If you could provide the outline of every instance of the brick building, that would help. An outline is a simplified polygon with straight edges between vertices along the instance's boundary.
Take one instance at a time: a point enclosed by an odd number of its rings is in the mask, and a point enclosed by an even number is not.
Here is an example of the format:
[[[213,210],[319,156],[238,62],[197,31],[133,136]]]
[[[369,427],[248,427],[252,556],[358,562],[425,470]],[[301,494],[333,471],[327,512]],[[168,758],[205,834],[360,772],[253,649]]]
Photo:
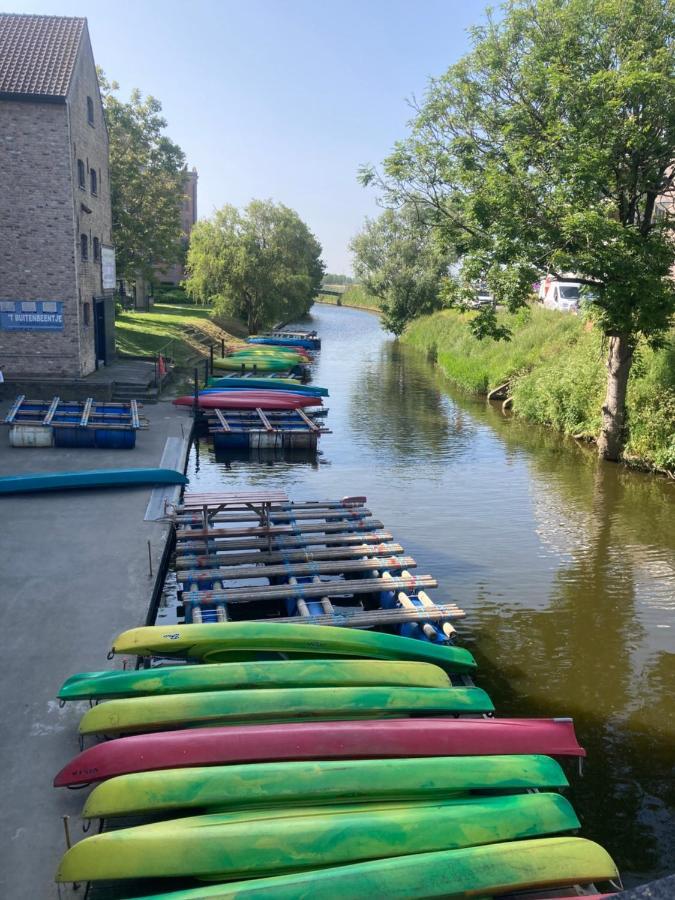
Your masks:
[[[108,162],[108,138],[86,19],[38,15],[0,14],[0,362],[6,377],[37,376],[79,377],[87,374],[114,356],[114,267]]]
[[[185,251],[187,249],[192,228],[197,220],[197,190],[198,174],[195,166],[189,172],[186,167],[185,171],[184,196],[181,212],[182,244]],[[158,283],[175,285],[181,282],[185,277],[185,267],[180,264],[165,266],[157,263],[154,273],[155,279]]]

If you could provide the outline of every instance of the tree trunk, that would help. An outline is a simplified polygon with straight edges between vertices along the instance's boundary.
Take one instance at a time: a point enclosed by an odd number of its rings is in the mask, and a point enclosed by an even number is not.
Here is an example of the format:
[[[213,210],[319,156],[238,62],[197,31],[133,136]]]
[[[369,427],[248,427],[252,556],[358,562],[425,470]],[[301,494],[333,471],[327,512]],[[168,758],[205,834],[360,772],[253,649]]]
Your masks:
[[[626,409],[625,405],[628,381],[633,355],[633,344],[628,334],[610,335],[607,362],[608,378],[605,402],[602,408],[602,424],[598,444],[599,455],[606,460],[615,461],[619,459],[623,446]]]

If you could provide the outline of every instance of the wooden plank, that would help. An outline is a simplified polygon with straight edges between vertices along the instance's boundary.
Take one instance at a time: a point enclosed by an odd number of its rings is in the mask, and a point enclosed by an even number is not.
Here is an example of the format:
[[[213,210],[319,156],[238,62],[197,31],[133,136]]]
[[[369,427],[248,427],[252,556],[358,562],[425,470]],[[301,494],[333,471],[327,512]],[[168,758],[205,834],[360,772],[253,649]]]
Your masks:
[[[361,628],[374,626],[418,621],[426,619],[457,619],[465,617],[465,611],[453,605],[436,605],[434,612],[418,609],[399,608],[391,610],[378,609],[370,611],[350,611],[344,610],[340,612],[338,607],[332,615],[328,614],[308,617],[302,616],[256,619],[251,621],[260,621],[273,622],[281,624],[306,624]]]
[[[298,409],[297,412],[300,417],[312,431],[320,431],[321,429],[319,425],[307,416],[307,415],[302,409]]]
[[[246,504],[252,502],[279,503],[290,503],[288,496],[284,491],[250,491],[245,492],[191,493],[186,493],[182,505],[178,508],[182,510],[194,506],[200,508],[206,505],[228,505],[234,503]]]
[[[178,570],[193,568],[197,566],[201,568],[224,566],[231,566],[289,562],[306,562],[328,560],[369,558],[373,556],[403,553],[403,547],[396,543],[385,543],[369,545],[363,543],[356,546],[339,547],[311,550],[305,548],[263,552],[259,551],[226,554],[222,553],[198,556],[189,554],[176,556],[176,566]]]
[[[282,576],[299,576],[332,574],[336,575],[351,572],[387,570],[402,571],[407,566],[416,567],[416,562],[413,558],[405,556],[399,557],[392,555],[387,558],[379,557],[368,559],[339,560],[333,561],[287,562],[277,565],[246,566],[227,568],[222,566],[214,569],[192,569],[181,573],[182,580],[202,581],[218,579],[233,579],[266,578]]]
[[[140,428],[140,423],[138,409],[138,401],[135,399],[131,399],[130,403],[130,407],[132,422],[133,427],[137,429]]]
[[[379,531],[371,533],[324,535],[289,535],[269,538],[246,538],[239,540],[232,540],[218,547],[210,548],[216,551],[230,551],[254,549],[258,548],[269,551],[278,551],[290,548],[303,548],[314,545],[337,546],[353,546],[362,543],[379,544],[392,540],[392,533],[384,531]],[[177,549],[177,554],[185,554],[191,550],[203,554],[206,541],[183,542]]]
[[[215,412],[221,426],[225,432],[230,432],[230,426],[227,420],[220,409],[216,409]]]
[[[184,591],[184,598],[194,602],[204,603],[223,602],[230,603],[249,602],[257,600],[280,600],[301,597],[306,599],[326,596],[330,597],[348,595],[376,593],[385,590],[400,590],[414,591],[418,588],[437,588],[437,581],[432,576],[419,575],[413,577],[369,578],[306,584],[267,585],[251,587],[234,587],[222,590],[192,591]]]
[[[51,404],[42,422],[42,424],[46,426],[51,424],[52,419],[55,413],[60,401],[60,397],[54,397],[51,402]]]
[[[319,510],[288,510],[272,507],[269,512],[270,518],[276,522],[296,520],[312,520],[316,519],[358,521],[372,516],[372,512],[362,507],[358,514],[347,509]],[[257,518],[255,511],[244,510],[231,512],[227,511],[215,513],[209,516],[209,521],[213,523],[226,523],[248,521]],[[193,514],[189,516],[180,516],[178,520],[182,525],[199,524],[203,521],[200,516]]]
[[[8,424],[12,424],[16,415],[25,399],[25,395],[20,395],[16,397],[16,398],[11,408],[3,421]]]
[[[87,398],[83,409],[82,414],[80,421],[80,426],[86,426],[88,422],[91,413],[91,409],[93,402],[93,398]]]
[[[331,501],[274,502],[264,501],[268,503],[273,514],[279,511],[321,511],[340,510],[347,509],[356,511],[367,503],[367,498],[359,496],[354,498],[348,497],[343,500]],[[213,516],[218,512],[217,506],[229,511],[250,509],[250,502],[261,502],[255,497],[250,501],[246,500],[240,501],[208,501],[187,505],[183,503],[177,507],[175,517],[179,522],[182,518],[191,516],[191,510],[196,509],[202,510],[205,505],[213,510]]]
[[[202,538],[212,541],[225,540],[232,537],[258,536],[262,535],[277,536],[298,534],[321,533],[332,534],[338,532],[352,532],[371,529],[379,529],[383,527],[380,521],[372,519],[363,522],[359,521],[339,522],[335,523],[303,524],[298,526],[286,525],[263,527],[236,528],[222,529],[180,529],[176,531],[176,539],[180,541]]]
[[[264,427],[267,432],[270,432],[275,430],[261,408],[256,408],[255,411],[262,422]]]

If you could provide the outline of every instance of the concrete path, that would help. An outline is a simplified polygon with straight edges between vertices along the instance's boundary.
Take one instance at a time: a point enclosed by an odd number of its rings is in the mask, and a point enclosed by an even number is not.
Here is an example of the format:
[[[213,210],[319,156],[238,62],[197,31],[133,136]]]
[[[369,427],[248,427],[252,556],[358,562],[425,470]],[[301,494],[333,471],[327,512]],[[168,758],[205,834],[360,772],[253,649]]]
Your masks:
[[[3,654],[0,777],[3,799],[0,820],[0,897],[15,900],[38,900],[60,896],[52,879],[64,847],[62,815],[70,814],[74,841],[81,838],[79,814],[85,793],[52,788],[52,776],[78,751],[77,722],[86,704],[70,704],[61,710],[54,698],[65,677],[76,672],[110,668],[106,655],[116,633],[144,622],[154,583],[149,574],[147,541],[151,542],[155,575],[169,528],[164,523],[143,521],[151,492],[151,487],[117,490],[79,491],[37,496],[0,497],[0,604]],[[190,420],[184,411],[163,402],[142,410],[150,420],[150,429],[139,433],[135,451],[9,448],[6,429],[0,430],[0,475],[50,471],[159,465],[167,437],[189,435]],[[62,898],[83,895],[63,886]],[[0,405],[0,416],[4,416],[8,403]]]

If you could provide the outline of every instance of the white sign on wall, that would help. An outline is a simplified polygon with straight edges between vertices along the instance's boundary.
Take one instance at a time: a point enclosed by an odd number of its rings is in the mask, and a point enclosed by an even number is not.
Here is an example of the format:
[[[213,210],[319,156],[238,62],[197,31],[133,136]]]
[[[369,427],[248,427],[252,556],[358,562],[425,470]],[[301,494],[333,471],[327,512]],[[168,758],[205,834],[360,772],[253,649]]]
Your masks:
[[[101,250],[102,278],[102,286],[103,290],[115,289],[116,283],[115,250],[110,246],[102,245]]]

